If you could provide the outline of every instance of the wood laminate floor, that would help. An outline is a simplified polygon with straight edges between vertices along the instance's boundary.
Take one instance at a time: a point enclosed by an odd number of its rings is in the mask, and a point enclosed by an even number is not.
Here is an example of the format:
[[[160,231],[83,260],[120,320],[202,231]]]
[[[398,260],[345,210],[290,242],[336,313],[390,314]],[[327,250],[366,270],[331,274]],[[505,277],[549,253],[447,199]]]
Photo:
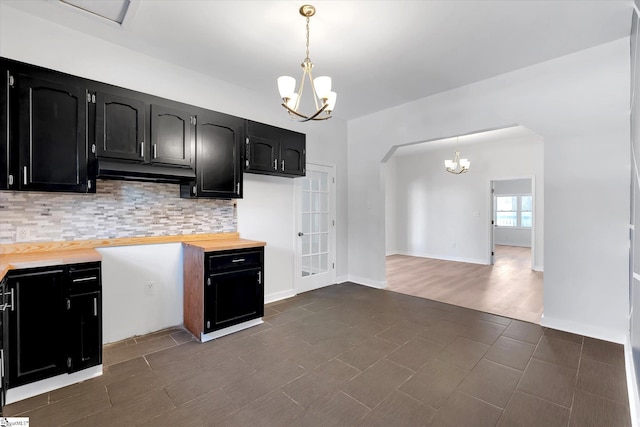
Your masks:
[[[496,245],[496,254],[494,266],[398,255],[388,256],[386,261],[387,271],[387,289],[393,291],[474,309],[539,324],[543,311],[543,273],[531,270],[531,253],[529,248]]]
[[[545,328],[538,325],[393,292],[346,283],[309,292],[266,306],[264,324],[202,344],[182,329],[171,329],[105,346],[103,376],[6,406],[3,415],[29,417],[31,427],[83,426],[252,426],[318,426],[547,427],[631,427],[627,394],[623,346]]]

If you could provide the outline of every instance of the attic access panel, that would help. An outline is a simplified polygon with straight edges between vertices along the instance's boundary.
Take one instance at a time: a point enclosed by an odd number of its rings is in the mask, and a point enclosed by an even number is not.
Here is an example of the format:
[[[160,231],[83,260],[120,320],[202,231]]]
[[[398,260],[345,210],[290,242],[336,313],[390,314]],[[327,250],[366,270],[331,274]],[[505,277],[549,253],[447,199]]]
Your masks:
[[[74,7],[109,20],[119,24],[122,24],[129,8],[131,0],[59,0],[60,2]]]

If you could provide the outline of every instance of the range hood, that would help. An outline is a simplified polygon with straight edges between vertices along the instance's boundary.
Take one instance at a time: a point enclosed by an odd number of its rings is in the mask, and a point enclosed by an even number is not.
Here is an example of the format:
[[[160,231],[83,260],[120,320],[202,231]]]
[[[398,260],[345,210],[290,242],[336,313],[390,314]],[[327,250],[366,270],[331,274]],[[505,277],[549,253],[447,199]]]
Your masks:
[[[104,179],[118,179],[166,183],[185,183],[194,180],[196,176],[194,170],[190,168],[173,167],[149,164],[131,163],[101,159],[98,159],[98,165],[97,178]]]

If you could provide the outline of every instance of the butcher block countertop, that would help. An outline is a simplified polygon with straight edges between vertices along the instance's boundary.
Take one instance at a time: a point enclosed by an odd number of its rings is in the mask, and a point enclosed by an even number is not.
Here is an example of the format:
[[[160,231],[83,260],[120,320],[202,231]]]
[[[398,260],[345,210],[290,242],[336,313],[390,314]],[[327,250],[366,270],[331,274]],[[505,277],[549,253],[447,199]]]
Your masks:
[[[240,239],[238,232],[231,233],[200,234],[186,235],[162,236],[123,238],[52,242],[43,242],[21,243],[0,245],[0,281],[10,270],[89,262],[101,261],[101,254],[94,249],[104,247],[172,243],[182,243],[197,247],[207,252],[234,249],[265,246],[265,242]]]

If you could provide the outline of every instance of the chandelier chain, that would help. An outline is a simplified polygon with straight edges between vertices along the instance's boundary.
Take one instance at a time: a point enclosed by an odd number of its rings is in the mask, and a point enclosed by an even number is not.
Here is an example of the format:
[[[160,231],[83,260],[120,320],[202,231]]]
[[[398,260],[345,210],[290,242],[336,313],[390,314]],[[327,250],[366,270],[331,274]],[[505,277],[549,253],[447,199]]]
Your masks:
[[[307,15],[306,20],[306,59],[309,59],[309,25],[310,19]]]

